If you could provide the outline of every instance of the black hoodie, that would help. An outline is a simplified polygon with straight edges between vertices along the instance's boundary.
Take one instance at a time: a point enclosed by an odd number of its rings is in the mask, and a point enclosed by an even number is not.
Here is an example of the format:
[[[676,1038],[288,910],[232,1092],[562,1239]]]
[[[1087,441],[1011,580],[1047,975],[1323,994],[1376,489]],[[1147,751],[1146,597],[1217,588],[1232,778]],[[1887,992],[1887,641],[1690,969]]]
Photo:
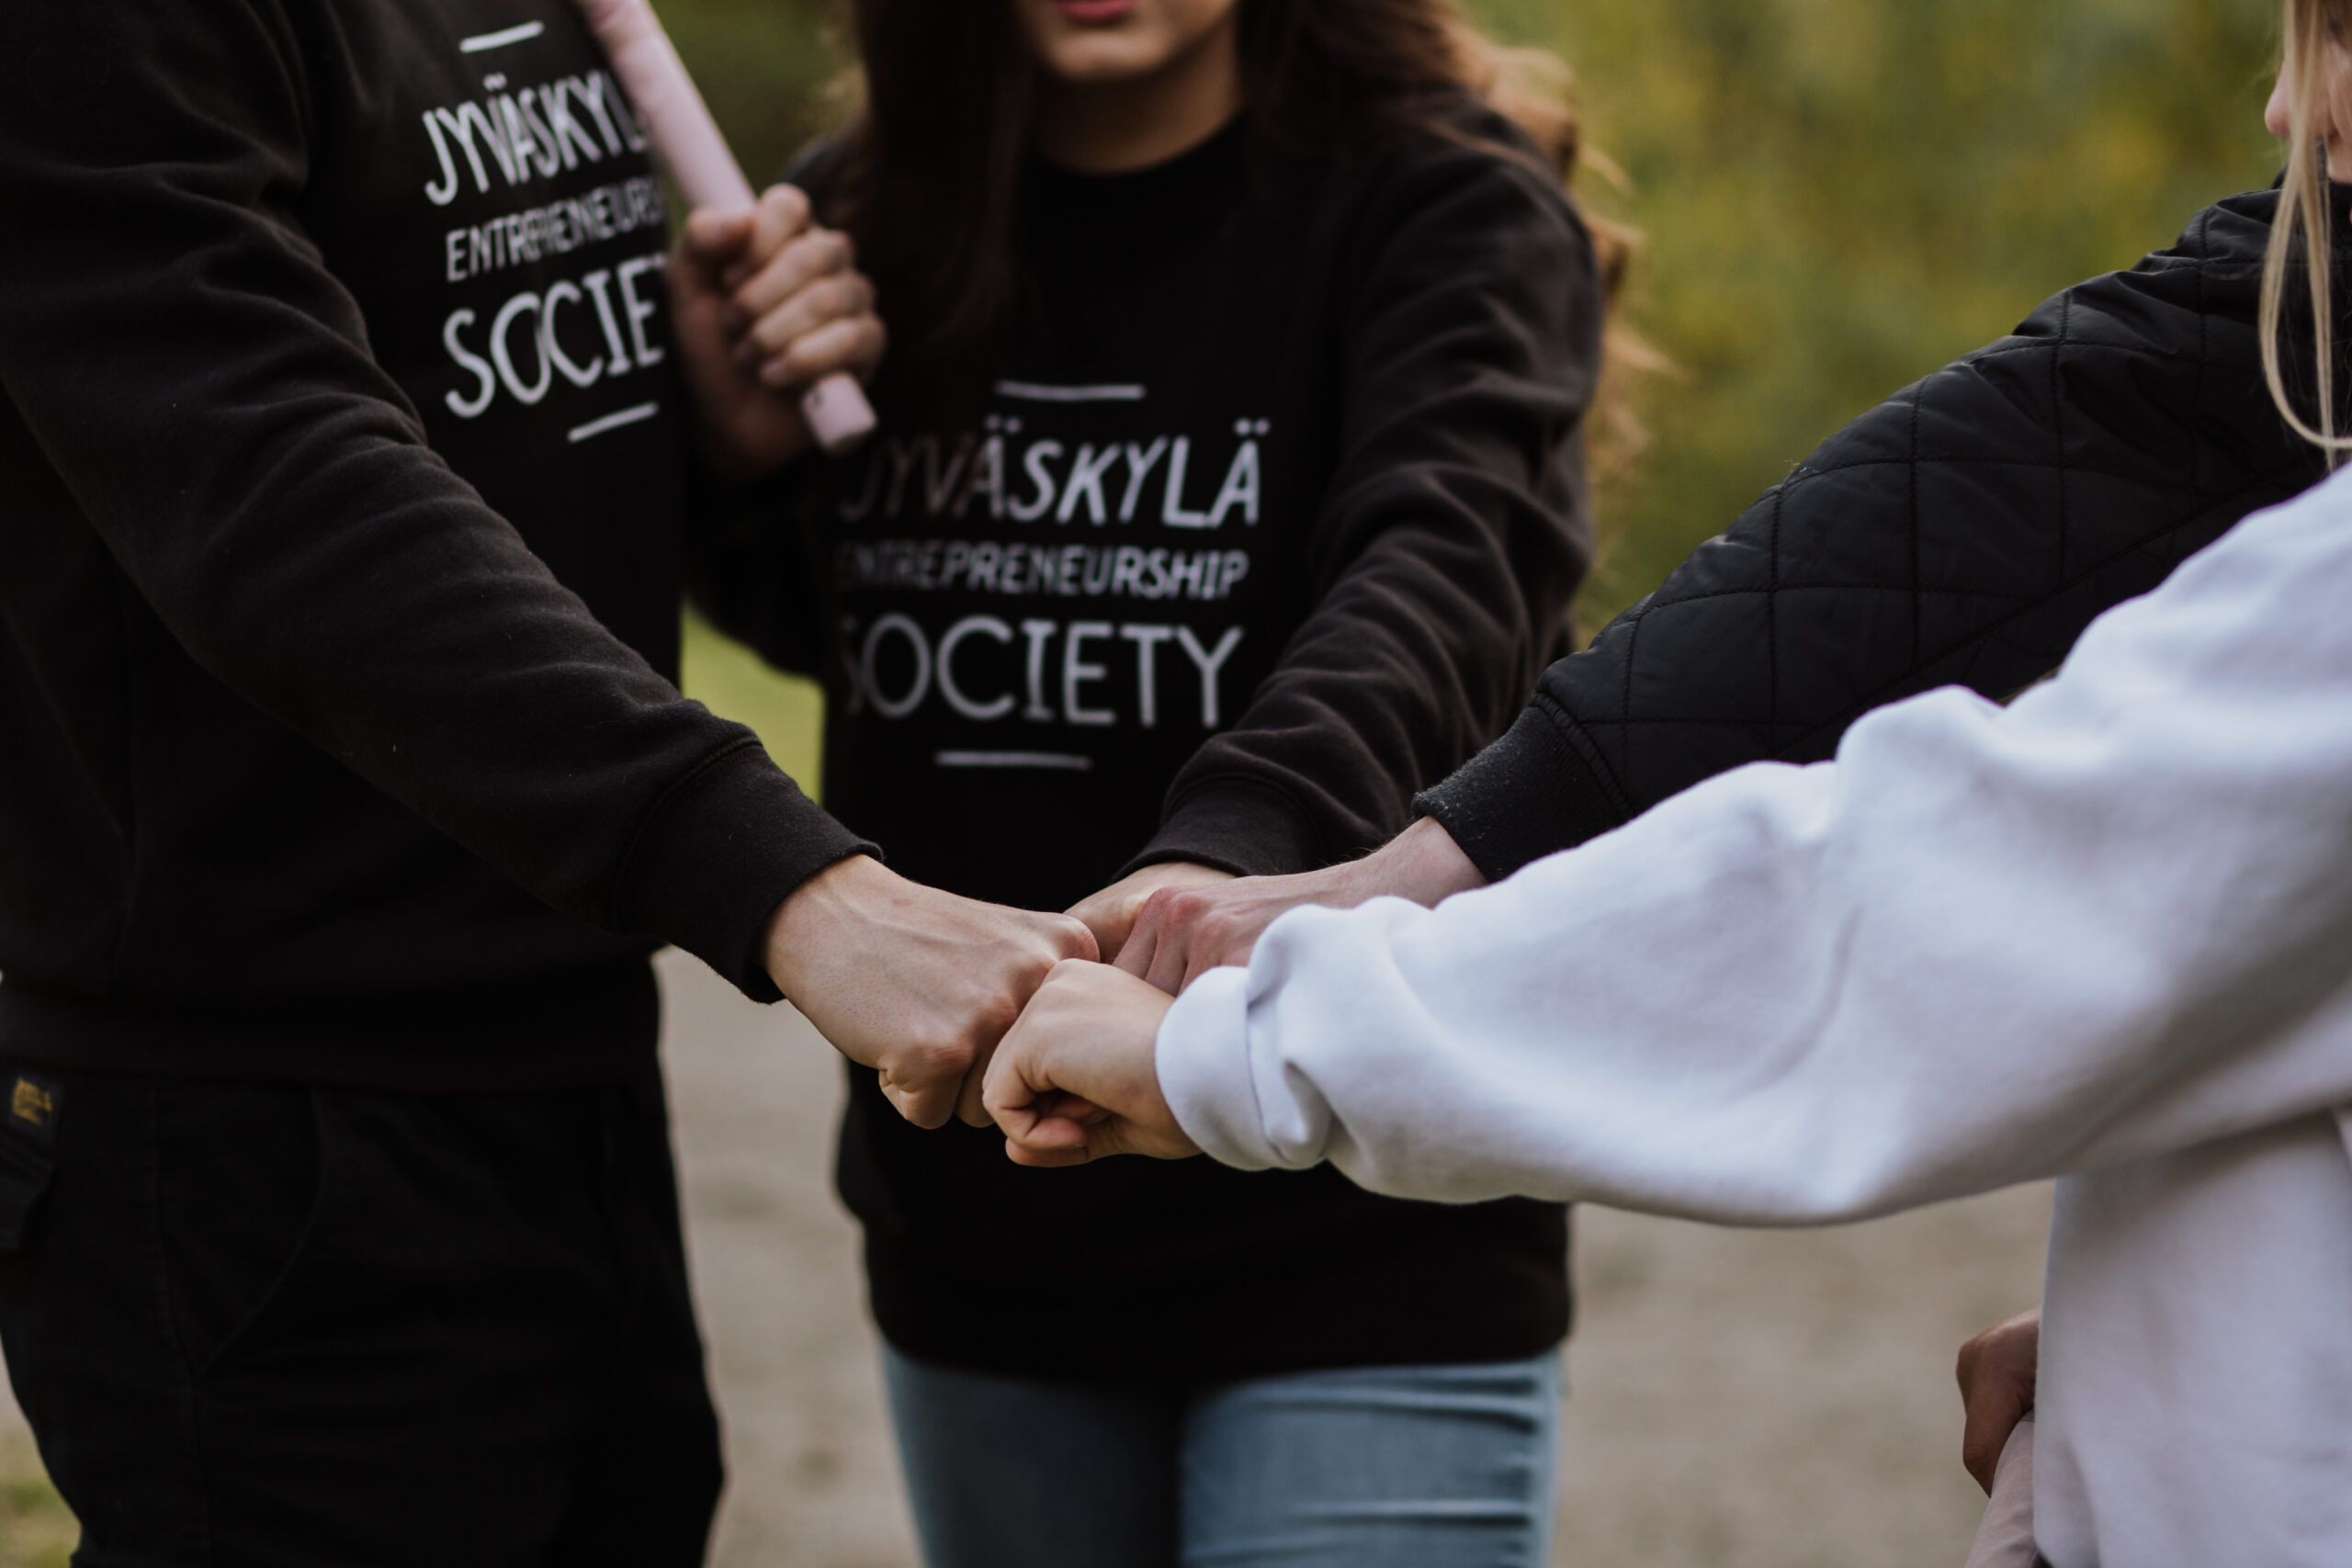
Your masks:
[[[804,465],[782,506],[712,530],[695,587],[720,623],[827,682],[827,804],[917,878],[982,898],[1063,908],[1139,863],[1182,859],[1246,874],[1290,872],[1360,854],[1408,822],[1411,798],[1499,731],[1556,643],[1563,611],[1590,553],[1578,434],[1598,367],[1601,304],[1588,234],[1531,150],[1505,121],[1464,104],[1451,135],[1399,132],[1321,159],[1250,147],[1246,121],[1160,167],[1093,178],[1032,163],[1019,227],[1035,303],[999,359],[973,367],[961,396],[909,397],[902,361],[877,382],[878,437],[848,463]],[[1495,1360],[1533,1354],[1560,1338],[1568,1318],[1562,1211],[1525,1201],[1456,1209],[1368,1196],[1330,1171],[1246,1175],[1204,1162],[1119,1161],[1056,1173],[1013,1168],[992,1130],[909,1128],[858,1071],[842,1152],[842,1192],[865,1224],[875,1312],[888,1337],[918,1358],[1023,1371],[1222,1377],[1322,1365]]]
[[[0,1047],[38,1059],[105,1066],[433,1088],[524,1086],[607,1076],[652,1043],[651,945],[673,940],[764,997],[757,939],[767,914],[805,876],[856,844],[772,766],[752,736],[675,693],[683,481],[680,401],[665,332],[663,205],[633,118],[568,0],[112,0],[0,13]]]

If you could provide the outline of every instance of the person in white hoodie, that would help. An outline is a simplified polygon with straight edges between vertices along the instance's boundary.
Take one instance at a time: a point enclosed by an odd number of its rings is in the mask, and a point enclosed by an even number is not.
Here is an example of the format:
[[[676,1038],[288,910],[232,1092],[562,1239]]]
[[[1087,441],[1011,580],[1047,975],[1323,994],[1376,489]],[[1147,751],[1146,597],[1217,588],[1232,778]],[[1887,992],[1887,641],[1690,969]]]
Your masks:
[[[985,1098],[1019,1162],[1065,1165],[1113,1153],[1207,1154],[1242,1168],[1332,1165],[1375,1191],[1463,1201],[1515,1192],[1751,1225],[1827,1224],[2058,1175],[2038,1381],[2034,1537],[2053,1567],[2352,1562],[2352,476],[2239,525],[2153,592],[2097,621],[2054,678],[2004,708],[1951,689],[1884,708],[1854,726],[1832,763],[1751,766],[1702,784],[1616,832],[1430,909],[1400,898],[1283,914],[1237,967],[1208,968],[1176,999],[1103,964],[1060,965],[990,1063]],[[2290,0],[2280,108],[2289,124],[2288,192],[2308,231],[2320,202],[2314,143],[2352,176],[2352,75],[2333,0]],[[2335,447],[2326,378],[2306,422],[2273,378],[2285,414]],[[2314,247],[2310,283],[2326,299],[2325,247]]]

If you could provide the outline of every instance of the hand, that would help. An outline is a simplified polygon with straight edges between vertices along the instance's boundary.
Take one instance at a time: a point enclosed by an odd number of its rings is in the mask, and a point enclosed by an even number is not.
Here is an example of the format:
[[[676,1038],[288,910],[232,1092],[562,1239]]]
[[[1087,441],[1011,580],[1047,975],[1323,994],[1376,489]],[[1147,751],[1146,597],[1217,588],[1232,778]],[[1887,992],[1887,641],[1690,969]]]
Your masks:
[[[959,1113],[974,1126],[988,1124],[979,1092],[989,1055],[1059,960],[1094,958],[1096,946],[1085,925],[1067,916],[1032,913],[978,902],[908,881],[865,855],[853,855],[812,877],[782,904],[770,921],[765,942],[766,965],[779,987],[845,1057],[879,1070],[883,1093],[906,1119],[929,1129]]]
[[[701,209],[689,215],[666,270],[683,373],[697,412],[697,433],[706,458],[723,480],[742,483],[764,474],[808,450],[813,439],[798,409],[798,391],[836,370],[870,378],[887,344],[870,282],[854,269],[848,237],[813,225],[806,194],[786,184],[769,187],[752,213],[729,215]]]
[[[1200,886],[1234,880],[1232,874],[1193,863],[1175,862],[1150,865],[1109,886],[1070,908],[1068,913],[1086,923],[1095,935],[1103,963],[1114,961],[1145,900],[1159,888]]]
[[[1174,1120],[1156,1076],[1156,1036],[1171,998],[1106,964],[1066,962],[1057,966],[998,1050],[988,1070],[984,1091],[986,1107],[1007,1135],[1007,1154],[1015,1163],[1038,1167],[1077,1166],[1105,1156],[1132,1153],[1170,1159],[1201,1153]]]
[[[1430,907],[1454,892],[1483,886],[1486,879],[1435,819],[1424,818],[1374,853],[1346,864],[1294,875],[1232,880],[1218,886],[1171,886],[1150,893],[1134,916],[1114,957],[1119,968],[1174,995],[1211,967],[1247,964],[1259,936],[1282,914],[1306,904],[1348,908],[1381,896],[1396,896]]]
[[[1962,1457],[1964,1466],[1989,1495],[2002,1452],[2018,1423],[2034,1408],[2038,1359],[2040,1308],[2004,1321],[1967,1341],[1959,1351],[1956,1372],[1966,1412]]]

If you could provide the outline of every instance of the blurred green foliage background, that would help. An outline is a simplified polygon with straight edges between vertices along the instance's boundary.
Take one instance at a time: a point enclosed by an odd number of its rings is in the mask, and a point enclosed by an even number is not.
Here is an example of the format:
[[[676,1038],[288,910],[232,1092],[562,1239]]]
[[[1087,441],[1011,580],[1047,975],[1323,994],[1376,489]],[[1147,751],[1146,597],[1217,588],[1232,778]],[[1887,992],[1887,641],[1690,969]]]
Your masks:
[[[1500,39],[1555,50],[1576,71],[1590,143],[1625,172],[1623,189],[1589,174],[1585,198],[1647,235],[1627,303],[1633,319],[1679,368],[1634,389],[1652,439],[1635,467],[1600,497],[1610,549],[1579,615],[1588,629],[1640,596],[1842,423],[1951,357],[2002,334],[2055,289],[2166,245],[2198,208],[2273,178],[2278,155],[2260,123],[2275,43],[2277,0],[1473,0],[1473,13]],[[774,171],[839,113],[836,8],[823,0],[658,0],[680,47],[754,177]],[[689,637],[689,690],[760,727],[782,762],[813,782],[815,702],[695,626]]]

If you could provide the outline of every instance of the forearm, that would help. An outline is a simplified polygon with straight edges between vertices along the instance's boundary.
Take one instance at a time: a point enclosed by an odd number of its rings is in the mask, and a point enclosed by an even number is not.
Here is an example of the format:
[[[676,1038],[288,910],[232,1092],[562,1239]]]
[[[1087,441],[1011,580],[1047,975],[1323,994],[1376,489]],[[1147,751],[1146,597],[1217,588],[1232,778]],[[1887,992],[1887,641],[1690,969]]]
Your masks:
[[[1357,519],[1367,535],[1304,624],[1291,634],[1283,659],[1231,728],[1208,739],[1172,783],[1169,818],[1138,860],[1188,859],[1254,875],[1285,874],[1354,857],[1390,840],[1412,822],[1414,794],[1471,757],[1516,708],[1548,643],[1553,607],[1566,601],[1582,560],[1530,495],[1498,495],[1501,485],[1478,482],[1487,510],[1423,495],[1424,521]],[[1513,561],[1544,563],[1522,577]]]
[[[605,927],[677,942],[759,988],[758,926],[776,899],[854,842],[774,770],[749,734],[689,703],[550,570],[520,533],[430,446],[415,407],[370,347],[400,334],[366,313],[298,209],[314,152],[302,64],[261,6],[138,3],[12,12],[0,32],[15,48],[0,141],[0,380],[45,465],[42,525],[104,558],[142,625],[223,686],[549,903]],[[546,540],[594,580],[616,533],[642,527],[647,559],[664,573],[673,512],[665,443],[648,440],[639,470],[654,477],[604,516],[549,513]],[[515,426],[513,467],[484,459],[484,485],[517,491],[548,432]],[[631,634],[658,650],[662,620],[639,615]],[[28,74],[35,55],[59,76]]]
[[[1433,908],[1451,895],[1486,886],[1486,879],[1441,823],[1424,817],[1376,852],[1347,866],[1332,868],[1332,890],[1340,897],[1313,900],[1331,908],[1349,908],[1382,897],[1400,897],[1425,908]]]
[[[1306,545],[1312,607],[1287,637],[1282,660],[1232,726],[1205,743],[1171,785],[1170,820],[1142,859],[1188,858],[1257,875],[1289,874],[1359,856],[1412,823],[1414,794],[1456,769],[1510,721],[1556,642],[1557,627],[1593,553],[1579,431],[1599,368],[1602,304],[1589,241],[1553,190],[1532,189],[1518,165],[1465,150],[1395,191],[1377,265],[1361,278],[1334,281],[1345,293],[1339,451]]]
[[[1855,728],[1834,767],[1747,769],[1692,791],[1599,842],[1429,912],[1395,902],[1290,914],[1261,939],[1249,970],[1213,973],[1180,999],[1159,1032],[1159,1079],[1187,1134],[1233,1164],[1299,1166],[1329,1158],[1364,1185],[1407,1196],[1470,1201],[1516,1191],[1756,1224],[1838,1221],[2182,1146],[2293,1118],[2352,1098],[2352,999],[2325,955],[2352,939],[2352,898],[2340,885],[2352,834],[2321,783],[2352,767],[2352,701],[2338,677],[2352,645],[2324,608],[2352,586],[2344,504],[2265,522],[2093,632],[2066,674],[2006,711],[1951,691],[1888,709]],[[2282,664],[2271,626],[2331,626]]]
[[[1595,836],[1705,778],[1757,760],[1818,761],[1866,711],[1938,685],[1956,683],[1999,701],[2053,669],[2093,617],[2158,583],[2176,563],[2255,509],[2281,501],[2319,478],[2323,468],[2281,426],[2262,390],[2256,318],[2267,209],[2249,197],[2203,213],[2176,251],[2061,293],[2012,335],[1917,384],[1839,432],[1580,653],[1554,664],[1511,733],[1416,804],[1444,823],[1491,879]]]

